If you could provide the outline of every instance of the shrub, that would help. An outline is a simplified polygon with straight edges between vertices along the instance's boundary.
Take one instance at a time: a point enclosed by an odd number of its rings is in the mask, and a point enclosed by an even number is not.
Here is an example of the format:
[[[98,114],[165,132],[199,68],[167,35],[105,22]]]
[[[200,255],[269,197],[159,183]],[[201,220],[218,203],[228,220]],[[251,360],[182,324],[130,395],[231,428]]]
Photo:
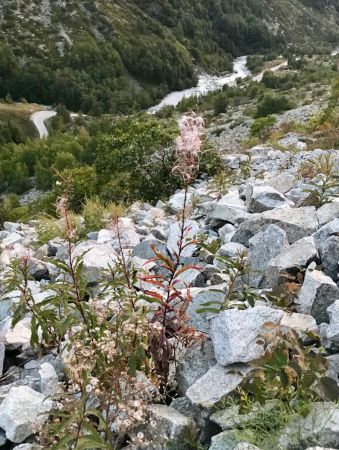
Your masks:
[[[257,108],[256,116],[257,118],[261,117],[265,117],[271,114],[279,113],[293,108],[293,102],[284,95],[276,95],[266,94],[262,100],[258,103]]]
[[[119,120],[112,134],[99,137],[97,142],[96,151],[95,168],[100,189],[100,197],[107,201],[123,201],[127,202],[137,200],[154,201],[169,195],[180,185],[179,180],[171,173],[175,157],[174,140],[177,135],[177,127],[175,121],[159,120],[153,117],[141,116]]]
[[[252,138],[253,137],[257,137],[262,139],[266,139],[268,137],[269,133],[276,122],[276,117],[270,115],[266,117],[261,117],[256,119],[251,126],[251,130],[250,128]]]

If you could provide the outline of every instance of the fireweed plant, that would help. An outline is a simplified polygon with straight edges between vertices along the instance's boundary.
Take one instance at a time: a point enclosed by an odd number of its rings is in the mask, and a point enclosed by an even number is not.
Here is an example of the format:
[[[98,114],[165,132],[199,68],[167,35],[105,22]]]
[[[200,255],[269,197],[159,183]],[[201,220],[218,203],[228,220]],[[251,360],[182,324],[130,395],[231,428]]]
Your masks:
[[[202,150],[204,130],[204,122],[202,118],[194,114],[182,117],[180,124],[180,134],[177,140],[176,163],[173,169],[173,173],[180,177],[184,185],[184,198],[179,227],[179,233],[176,250],[170,255],[163,255],[153,248],[155,256],[152,260],[158,264],[164,274],[152,274],[141,277],[141,281],[150,284],[152,288],[144,290],[144,294],[153,301],[157,302],[159,306],[150,322],[149,341],[149,352],[154,361],[156,373],[160,377],[162,389],[167,386],[170,364],[175,358],[176,346],[181,345],[188,346],[200,337],[193,328],[187,325],[187,317],[186,312],[191,299],[190,288],[189,284],[184,283],[186,289],[182,289],[182,283],[181,276],[187,271],[193,269],[200,270],[196,267],[191,265],[183,264],[182,257],[185,250],[191,246],[195,247],[199,242],[195,239],[188,239],[191,229],[187,214],[187,202],[189,185],[195,180],[199,170],[199,157]]]
[[[128,443],[130,449],[147,447],[158,448],[154,433],[143,433],[139,427],[143,424],[156,428],[157,424],[152,417],[149,403],[165,400],[164,396],[168,391],[170,363],[175,360],[176,347],[188,345],[200,336],[186,324],[186,311],[191,300],[190,287],[187,283],[184,290],[180,275],[194,267],[183,264],[182,257],[184,250],[189,246],[196,246],[197,241],[188,239],[190,228],[188,219],[187,196],[189,184],[194,180],[198,172],[199,156],[202,145],[204,125],[201,117],[190,115],[183,118],[180,123],[181,132],[177,142],[177,160],[173,172],[183,179],[185,193],[177,249],[172,255],[162,255],[154,249],[154,259],[162,269],[163,275],[155,275],[138,272],[130,263],[123,239],[121,213],[117,209],[111,214],[110,228],[119,242],[119,249],[115,254],[112,250],[112,264],[110,270],[102,274],[102,281],[95,288],[88,283],[84,261],[85,253],[79,254],[78,243],[78,229],[73,223],[69,207],[69,191],[59,198],[56,207],[63,234],[62,259],[49,261],[58,269],[58,277],[46,285],[49,295],[46,299],[37,302],[30,288],[31,257],[27,255],[9,266],[5,286],[6,292],[19,290],[21,299],[15,304],[12,326],[16,326],[23,318],[31,318],[31,346],[40,356],[52,352],[65,368],[65,376],[52,397],[55,407],[50,413],[48,422],[38,431],[37,439],[44,449],[88,449],[99,448],[115,450]],[[145,283],[152,288],[146,290],[134,287]]]

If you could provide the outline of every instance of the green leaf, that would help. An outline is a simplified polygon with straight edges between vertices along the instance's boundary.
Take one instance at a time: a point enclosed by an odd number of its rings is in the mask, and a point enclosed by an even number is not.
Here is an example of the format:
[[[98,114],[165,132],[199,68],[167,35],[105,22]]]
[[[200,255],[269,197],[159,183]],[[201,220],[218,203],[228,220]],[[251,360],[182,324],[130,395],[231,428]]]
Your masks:
[[[51,447],[51,450],[64,450],[68,448],[69,448],[67,444],[75,440],[75,437],[71,434],[64,436],[59,442]]]
[[[283,387],[286,388],[288,387],[289,383],[289,379],[284,368],[282,368],[279,373],[279,377]]]
[[[32,347],[34,347],[39,344],[38,327],[36,317],[37,316],[33,316],[31,320],[31,337],[30,342]]]
[[[196,310],[197,313],[199,314],[208,313],[206,312],[211,313],[219,313],[220,311],[220,307],[219,309],[215,308],[208,307],[206,308],[201,308]]]
[[[272,357],[268,364],[266,364],[266,367],[274,370],[278,371],[282,368],[287,366],[288,362],[288,358],[287,354],[281,351],[276,350],[272,355]]]

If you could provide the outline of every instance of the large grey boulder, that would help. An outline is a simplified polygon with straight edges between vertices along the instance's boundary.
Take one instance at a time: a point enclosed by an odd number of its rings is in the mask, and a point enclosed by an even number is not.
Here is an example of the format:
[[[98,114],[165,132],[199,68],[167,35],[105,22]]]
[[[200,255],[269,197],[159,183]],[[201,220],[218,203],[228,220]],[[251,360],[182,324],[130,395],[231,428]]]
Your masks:
[[[295,450],[302,448],[307,448],[307,446],[318,445],[326,447],[330,447],[339,448],[339,407],[335,403],[325,402],[323,403],[314,403],[307,417],[297,416],[293,416],[290,421],[281,434],[278,445],[278,449]]]
[[[247,190],[246,201],[249,212],[256,213],[260,213],[277,208],[280,208],[288,206],[293,206],[293,203],[288,200],[285,196],[278,191],[272,187],[263,185],[259,185],[257,186],[249,186]]]
[[[192,404],[200,406],[204,408],[210,408],[229,395],[240,385],[251,370],[247,365],[242,364],[225,367],[218,365],[213,366],[186,391],[186,395],[192,403]]]
[[[266,230],[257,234],[250,239],[249,244],[250,245],[249,254],[247,265],[248,272],[245,276],[245,282],[255,288],[261,287],[267,267],[268,262],[282,252],[289,246],[286,234],[284,231],[275,225],[269,225]]]
[[[179,240],[181,235],[182,229],[181,231],[182,225],[179,221],[170,226],[169,232],[169,236],[167,242],[167,247],[170,253],[173,255],[178,252],[179,246]],[[184,236],[183,242],[185,246],[187,243],[200,233],[200,228],[198,222],[191,220],[187,220],[185,223],[183,236]],[[196,245],[192,244],[185,247],[181,253],[181,257],[188,257],[192,256],[196,249]]]
[[[304,237],[309,236],[317,230],[319,226],[315,208],[311,207],[293,208],[286,207],[269,211],[266,211],[260,215],[260,219],[265,223],[271,223],[275,224],[281,228],[286,232],[289,242],[293,243]]]
[[[208,371],[212,367],[216,364],[216,360],[215,360],[212,342],[208,339],[207,341],[196,344],[188,348],[183,356],[179,360],[177,366],[176,377],[179,393],[185,395],[188,388],[192,385]]]
[[[282,276],[287,273],[296,273],[302,269],[307,267],[311,262],[317,258],[318,252],[312,237],[303,238],[286,248],[278,255],[270,260],[267,265],[266,280],[266,285],[269,287],[274,287],[278,285]],[[282,279],[286,281],[286,278]]]
[[[263,330],[263,325],[269,323],[279,324],[284,314],[282,310],[277,310],[263,306],[258,307],[242,310],[232,309],[223,311],[211,320],[211,336],[214,348],[215,356],[218,364],[225,366],[236,363],[246,363],[257,359],[262,356],[264,352],[264,346],[256,341]]]
[[[303,285],[296,301],[296,307],[298,312],[311,315],[315,318],[317,323],[327,322],[328,324],[329,319],[327,311],[327,308],[339,298],[339,289],[332,279],[324,274],[323,272],[315,270],[313,271],[309,270],[306,273]]]
[[[249,219],[242,223],[240,225],[232,238],[232,241],[241,243],[247,247],[250,239],[257,233],[266,229],[269,224],[274,224],[286,232],[289,243],[293,243],[304,237],[309,236],[316,232],[319,226],[315,207],[309,207],[295,208],[285,207],[263,212],[260,214],[252,214]]]
[[[5,430],[7,439],[15,443],[21,443],[28,437],[34,433],[36,427],[42,424],[46,419],[46,413],[52,409],[53,403],[51,400],[47,399],[45,395],[37,392],[26,386],[21,386],[19,387],[13,387],[9,392],[1,404],[0,417],[0,427]]]
[[[320,253],[322,265],[322,268],[325,274],[332,278],[336,282],[338,278],[339,266],[339,235],[337,236],[331,236],[325,241],[321,244],[320,249]]]
[[[231,309],[222,312],[211,320],[211,336],[214,348],[215,357],[219,365],[225,366],[236,363],[246,363],[254,361],[261,357],[265,353],[264,343],[259,339],[265,330],[263,326],[271,324],[278,325],[282,327],[294,329],[302,336],[305,332],[317,330],[316,323],[310,316],[295,313],[289,314],[281,310],[271,308],[264,306],[258,306],[244,310]]]

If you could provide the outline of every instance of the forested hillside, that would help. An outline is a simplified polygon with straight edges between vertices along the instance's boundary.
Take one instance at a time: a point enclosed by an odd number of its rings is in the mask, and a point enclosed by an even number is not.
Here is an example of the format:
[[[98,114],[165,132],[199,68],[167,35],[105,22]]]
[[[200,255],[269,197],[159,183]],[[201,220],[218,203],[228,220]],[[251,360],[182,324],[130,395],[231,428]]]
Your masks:
[[[230,69],[233,56],[270,50],[279,51],[286,49],[287,44],[306,45],[310,50],[310,43],[316,42],[319,47],[332,45],[338,41],[339,23],[339,0],[264,0],[260,2],[253,0],[135,0],[98,1],[80,0],[69,1],[1,0],[0,8],[0,97],[5,97],[9,93],[16,101],[23,97],[29,101],[49,104],[64,103],[69,109],[93,114],[122,112],[126,113],[147,107],[171,90],[182,89],[196,82],[195,66],[202,66],[209,71],[221,71]]]

